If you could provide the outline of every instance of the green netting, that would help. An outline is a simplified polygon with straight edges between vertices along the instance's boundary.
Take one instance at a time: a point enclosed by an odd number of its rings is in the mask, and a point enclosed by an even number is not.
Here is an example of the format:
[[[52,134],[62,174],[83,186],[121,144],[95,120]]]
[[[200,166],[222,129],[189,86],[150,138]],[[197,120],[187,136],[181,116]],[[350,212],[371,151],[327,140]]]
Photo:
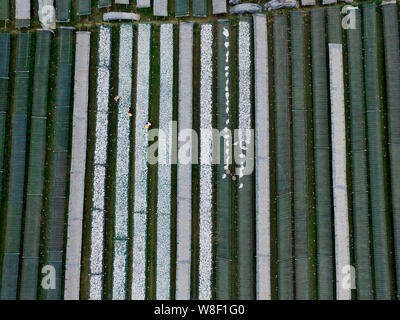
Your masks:
[[[19,254],[15,254],[11,253],[9,254],[5,253],[3,259],[2,282],[1,294],[0,299],[3,300],[15,300],[17,295],[17,288],[16,284],[18,280],[18,274]],[[6,276],[6,281],[4,280]]]
[[[299,11],[293,11],[291,14],[291,41],[292,83],[292,91],[293,153],[294,209],[295,233],[295,259],[296,281],[296,298],[301,300],[310,299],[311,295],[310,264],[311,257],[310,246],[310,236],[309,195],[307,167],[308,166],[307,151],[307,138],[308,127],[307,120],[308,108],[306,100],[306,81],[305,77],[306,71],[305,48],[304,23],[304,13]]]
[[[0,112],[0,187],[2,187],[3,179],[3,167],[4,157],[5,139],[6,118],[7,117],[5,112]],[[1,200],[1,196],[0,194],[0,198]]]
[[[231,221],[232,203],[231,198],[232,188],[230,179],[222,179],[222,175],[224,171],[224,149],[220,148],[220,163],[216,167],[216,237],[216,299],[227,300],[232,299],[231,292],[231,263],[232,259],[231,254]],[[230,21],[219,21],[217,27],[217,119],[217,128],[220,133],[226,126],[226,121],[231,120],[229,115],[226,112],[227,101],[225,91],[226,82],[229,78],[226,74],[226,56],[230,49],[224,45],[229,40],[223,35],[224,29],[230,31]],[[223,146],[223,139],[221,139],[221,146]]]
[[[356,278],[357,298],[362,300],[373,299],[373,292],[371,268],[370,236],[368,192],[367,152],[365,112],[364,99],[364,79],[363,75],[362,54],[361,25],[361,16],[359,10],[356,10],[356,29],[347,29],[349,84],[350,110],[351,164],[352,192],[352,205],[354,232],[354,247]]]
[[[99,8],[103,8],[108,7],[112,5],[112,1],[110,0],[99,0],[98,2],[98,6]]]
[[[31,122],[31,128],[30,139],[31,143],[29,159],[28,182],[27,186],[28,198],[30,194],[37,195],[42,193],[43,179],[43,171],[45,155],[46,143],[46,118],[42,118],[32,117]]]
[[[78,0],[77,6],[78,6],[77,10],[77,14],[80,15],[90,15],[91,13],[91,0]]]
[[[315,203],[317,226],[317,273],[318,299],[325,300],[334,299],[334,269],[333,246],[332,238],[333,236],[333,230],[331,187],[330,144],[329,117],[328,94],[327,69],[326,39],[325,32],[325,18],[324,9],[311,9],[312,77],[313,105],[314,145],[315,187]]]
[[[57,272],[56,281],[58,284],[55,290],[47,290],[46,295],[47,299],[62,299],[62,293],[61,287],[62,279],[62,269],[64,242],[64,228],[66,208],[66,187],[68,171],[68,150],[70,130],[70,125],[72,68],[71,64],[73,52],[73,29],[69,28],[60,29],[58,60],[57,74],[55,115],[53,157],[51,180],[50,212],[49,216],[47,252],[47,264],[53,265]]]
[[[4,156],[6,121],[6,115],[8,103],[9,72],[10,54],[10,35],[5,33],[0,33],[0,189],[2,188],[3,176],[3,164]]]
[[[6,111],[8,92],[9,71],[10,55],[10,35],[5,33],[0,33],[0,112]]]
[[[36,50],[35,68],[34,75],[34,82],[32,102],[32,116],[43,117],[47,116],[47,104],[49,64],[50,51],[51,37],[51,31],[37,31]]]
[[[175,0],[175,15],[176,17],[180,17],[189,16],[189,0]]]
[[[27,188],[23,254],[22,268],[21,275],[20,299],[27,299],[31,300],[37,298],[38,267],[38,263],[40,240],[40,226],[43,197],[44,172],[46,149],[46,132],[47,100],[51,35],[51,31],[38,31],[36,42],[36,55],[35,62],[32,112],[30,132],[30,147]]]
[[[207,15],[207,0],[196,0],[192,2],[192,8],[193,16],[200,17],[206,17]]]
[[[372,222],[374,257],[376,299],[391,299],[391,280],[389,250],[389,241],[390,231],[387,227],[388,225],[387,192],[387,187],[384,175],[383,134],[383,120],[381,100],[381,93],[379,87],[378,58],[378,43],[377,32],[376,9],[375,4],[362,5],[364,36],[364,60],[366,99],[367,120],[368,154],[369,155],[370,197]]]
[[[70,20],[71,0],[55,0],[56,16],[56,21],[59,22],[69,22]]]
[[[34,258],[24,257],[23,262],[22,260],[21,281],[20,296],[19,296],[21,300],[33,300],[37,298],[38,275],[37,271],[39,267],[39,258]]]
[[[27,125],[27,109],[29,90],[29,75],[30,57],[31,35],[26,33],[17,35],[16,72],[15,78],[14,105],[11,126],[11,144],[10,165],[9,180],[8,201],[6,215],[6,226],[4,250],[5,254],[17,255],[17,262],[12,258],[14,264],[11,269],[7,264],[10,261],[4,256],[2,278],[2,287],[1,294],[4,299],[15,299],[17,283],[14,273],[18,274],[18,258],[20,246],[24,186],[25,176],[26,135]]]
[[[383,14],[384,38],[385,48],[387,103],[388,116],[389,136],[390,171],[391,179],[391,197],[393,224],[394,244],[395,253],[397,293],[397,299],[400,299],[400,109],[399,105],[400,97],[400,69],[399,46],[398,15],[397,17],[398,8],[396,4],[382,6]]]
[[[284,15],[274,15],[273,22],[274,64],[275,108],[275,134],[276,156],[276,183],[277,217],[278,271],[278,299],[293,299],[294,294],[292,250],[292,197],[291,193],[290,134],[290,116],[289,93],[288,89],[289,83],[288,49],[287,28],[287,17]]]
[[[9,18],[9,0],[0,0],[0,20],[8,20]]]
[[[341,20],[341,11],[340,13],[341,8],[339,7],[330,7],[328,8],[327,9],[327,13],[328,35],[328,42],[331,43],[342,43],[341,34],[341,27],[342,29]]]
[[[58,60],[58,64],[61,65],[72,65],[73,55],[72,49],[73,45],[73,38],[74,34],[73,32],[73,28],[66,27],[62,27],[59,29],[59,33],[60,41],[59,39]]]
[[[18,28],[25,28],[30,26],[30,19],[16,19],[15,22],[15,27]]]
[[[59,276],[57,276],[56,279],[55,284],[56,288],[52,289],[46,290],[46,299],[49,300],[59,300],[61,295],[62,295],[63,281],[63,277]],[[46,262],[50,265],[54,266],[56,275],[60,275],[61,275],[63,271],[62,254],[55,254],[54,259],[50,259]]]
[[[19,254],[19,248],[21,227],[22,209],[22,202],[9,202],[7,209],[7,218],[6,235],[4,245],[4,252],[7,253]],[[3,277],[6,276],[3,272]]]

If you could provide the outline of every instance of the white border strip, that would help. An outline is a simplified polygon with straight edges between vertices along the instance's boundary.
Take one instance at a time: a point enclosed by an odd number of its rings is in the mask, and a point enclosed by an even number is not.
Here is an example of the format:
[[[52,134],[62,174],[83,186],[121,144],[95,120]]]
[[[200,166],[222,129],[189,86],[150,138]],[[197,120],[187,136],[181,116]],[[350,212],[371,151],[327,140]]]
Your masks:
[[[173,24],[162,24],[160,28],[160,93],[159,116],[159,126],[160,132],[159,139],[158,188],[157,211],[157,265],[156,273],[157,277],[156,284],[156,296],[157,300],[170,300],[170,294],[171,250],[171,143],[170,138],[171,130],[170,125],[173,119],[173,85],[174,43]],[[165,133],[162,141],[161,132]]]
[[[200,133],[201,137],[200,154],[200,200],[199,207],[200,215],[199,248],[199,300],[210,300],[212,297],[212,276],[213,272],[212,268],[213,264],[212,240],[213,230],[212,211],[213,207],[212,160],[212,144],[213,110],[213,24],[201,24],[201,59],[200,82]]]
[[[333,187],[335,236],[336,285],[337,300],[351,300],[351,288],[346,287],[347,283],[344,278],[350,270],[346,270],[350,265],[349,232],[348,209],[347,179],[346,174],[346,137],[344,93],[343,59],[342,52],[342,44],[329,44],[330,90],[331,103],[332,153],[332,165]]]
[[[90,32],[77,32],[76,37],[76,55],[74,97],[73,120],[72,146],[70,180],[70,187],[67,240],[66,253],[65,287],[64,296],[64,300],[79,300],[81,265],[82,233],[83,210],[84,206],[85,178],[87,139],[87,123],[89,80],[90,42]]]
[[[270,195],[269,136],[269,102],[268,69],[268,44],[267,23],[265,15],[253,15],[254,27],[255,93],[255,154],[256,176],[256,298],[259,300],[271,300],[270,260]]]
[[[186,300],[190,299],[190,287],[191,279],[190,275],[191,267],[191,245],[192,211],[191,207],[192,195],[192,172],[191,163],[185,164],[188,159],[186,155],[178,153],[177,183],[177,255],[176,278],[176,300]],[[178,151],[182,146],[187,145],[187,138],[194,138],[187,132],[185,133],[184,129],[192,129],[192,115],[193,73],[193,22],[180,23],[179,38],[179,84],[178,131],[181,137],[178,138]],[[190,152],[194,151],[190,149]]]
[[[147,164],[148,142],[148,130],[145,126],[149,119],[150,79],[151,32],[151,24],[141,24],[138,24],[138,42],[137,71],[135,132],[135,169],[134,192],[134,218],[132,264],[132,300],[144,300],[146,293],[146,254],[148,202],[147,198],[148,184],[148,168]]]

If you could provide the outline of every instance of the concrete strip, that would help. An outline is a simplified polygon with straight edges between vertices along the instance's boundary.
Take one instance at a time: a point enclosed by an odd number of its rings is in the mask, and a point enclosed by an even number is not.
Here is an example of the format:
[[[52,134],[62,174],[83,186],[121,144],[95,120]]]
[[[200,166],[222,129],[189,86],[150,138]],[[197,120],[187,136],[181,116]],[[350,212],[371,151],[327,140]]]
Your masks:
[[[186,300],[190,299],[190,278],[191,245],[192,211],[191,207],[192,181],[192,164],[186,162],[183,154],[178,153],[177,192],[177,250],[176,285],[176,300]],[[178,118],[178,132],[182,133],[184,129],[192,129],[192,116],[193,74],[193,22],[180,23],[179,38],[179,95]],[[186,138],[192,138],[190,132],[188,137],[182,136],[183,142],[178,137],[178,149],[185,145]],[[190,150],[190,154],[194,150]]]
[[[267,31],[266,16],[261,14],[257,14],[253,16],[254,33],[255,89],[255,154],[256,176],[256,291],[256,298],[260,300],[271,299],[270,258],[271,251],[270,244],[270,178],[269,155],[269,98],[268,75],[268,38]]]
[[[345,125],[346,121],[345,115],[344,92],[342,44],[329,44],[330,89],[331,104],[332,154],[332,171],[334,210],[335,241],[336,279],[336,292],[338,300],[351,300],[351,288],[347,288],[343,283],[345,274],[346,276],[345,268],[350,265],[350,247],[349,238],[348,203],[346,167],[346,129]]]
[[[170,299],[171,243],[171,154],[170,150],[171,146],[171,131],[170,126],[173,119],[173,66],[174,60],[173,56],[174,44],[173,24],[162,24],[160,28],[160,94],[159,117],[159,127],[160,131],[165,133],[165,142],[159,144],[158,184],[157,215],[157,254],[156,287],[156,298],[159,300],[166,300]],[[165,146],[165,149],[160,147]]]
[[[73,117],[72,149],[71,160],[70,185],[67,242],[64,300],[79,300],[80,284],[82,237],[82,226],[84,203],[85,179],[86,154],[87,142],[87,123],[88,101],[89,79],[90,41],[90,32],[77,32],[76,37],[75,78]]]

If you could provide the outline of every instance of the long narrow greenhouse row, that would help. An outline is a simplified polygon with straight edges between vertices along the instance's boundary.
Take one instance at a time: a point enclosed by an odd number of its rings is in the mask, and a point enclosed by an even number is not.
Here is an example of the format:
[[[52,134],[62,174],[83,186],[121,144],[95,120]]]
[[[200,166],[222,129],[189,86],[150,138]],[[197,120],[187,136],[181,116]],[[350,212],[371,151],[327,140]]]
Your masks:
[[[15,72],[15,95],[13,101],[11,136],[10,171],[6,210],[5,243],[2,253],[2,262],[3,260],[1,283],[1,299],[16,299],[17,293],[20,249],[20,241],[22,233],[24,186],[26,158],[27,132],[27,116],[30,85],[31,40],[32,36],[28,33],[22,33],[17,36],[17,46]]]
[[[314,175],[316,230],[316,238],[317,248],[316,252],[317,270],[317,298],[323,300],[329,300],[334,298],[334,291],[333,236],[332,198],[331,189],[330,141],[329,118],[328,91],[328,80],[326,42],[325,26],[325,13],[323,9],[313,9],[310,14],[311,28],[312,84],[313,110],[313,121]]]
[[[9,89],[10,57],[11,47],[10,34],[6,33],[0,33],[0,187],[2,188],[4,181],[4,160],[6,128],[6,123],[7,111],[9,104],[7,100],[8,96]]]
[[[275,139],[276,147],[275,151],[276,163],[276,199],[277,221],[277,256],[278,294],[279,299],[293,299],[294,295],[293,270],[292,245],[293,241],[292,236],[292,196],[290,160],[291,126],[289,96],[289,72],[287,28],[288,24],[286,15],[275,15],[273,27],[274,39],[274,76],[275,94],[274,99],[275,121]]]
[[[385,150],[383,133],[384,131],[382,97],[380,86],[381,71],[379,70],[378,25],[376,14],[376,8],[374,4],[367,4],[362,6],[363,25],[364,67],[365,83],[366,111],[369,170],[369,190],[371,207],[372,237],[374,260],[380,263],[374,263],[375,291],[375,299],[390,299],[392,290],[391,287],[392,283],[389,241],[391,234],[387,228],[389,220],[388,195],[388,186],[385,181],[386,167]]]
[[[226,172],[232,162],[232,152],[230,147],[232,144],[232,134],[231,130],[232,126],[231,95],[232,89],[231,77],[232,73],[231,40],[231,24],[229,20],[219,20],[217,26],[217,61],[216,72],[217,88],[216,109],[216,129],[222,134],[223,142],[219,152],[219,162],[215,167],[216,174],[215,193],[216,205],[215,209],[216,215],[216,227],[215,234],[216,238],[215,267],[216,299],[231,299],[232,255],[232,199],[232,181]]]
[[[400,97],[400,76],[399,27],[397,11],[397,5],[393,4],[389,4],[382,7],[383,15],[384,41],[385,49],[386,92],[388,119],[388,141],[390,168],[391,199],[394,243],[394,247],[396,276],[396,287],[400,288],[400,255],[400,109],[399,105]],[[397,291],[397,299],[400,299],[400,293],[398,288]]]
[[[4,156],[6,137],[6,127],[7,109],[9,104],[7,100],[8,96],[9,81],[10,63],[10,58],[11,46],[10,35],[7,33],[0,33],[0,188],[4,187],[3,186],[4,180]],[[2,199],[2,195],[0,195],[0,199]]]
[[[39,261],[41,217],[44,196],[44,178],[46,151],[46,136],[49,76],[51,45],[52,36],[51,32],[42,30],[36,34],[36,44],[35,63],[31,118],[29,162],[27,181],[24,236],[21,278],[20,299],[36,299],[37,295],[37,279],[39,272]]]
[[[312,291],[311,252],[310,234],[311,232],[311,210],[309,210],[310,198],[308,161],[308,118],[309,102],[306,81],[307,74],[306,69],[307,60],[306,53],[305,29],[304,12],[293,11],[290,16],[291,30],[291,70],[292,92],[292,115],[293,127],[292,131],[293,155],[293,205],[294,227],[295,274],[296,284],[296,298],[300,300],[310,299],[312,296]]]
[[[380,7],[373,3],[358,4],[345,27],[340,5],[259,13],[204,21],[190,21],[192,15],[202,18],[212,11],[211,2],[174,1],[169,7],[176,7],[185,21],[167,20],[93,25],[85,24],[48,30],[0,32],[0,299],[16,300],[105,300],[191,300],[252,300],[387,300],[400,298],[399,188],[400,100],[400,71],[399,6],[393,3]],[[59,20],[74,19],[70,12],[78,10],[82,18],[108,2],[79,1],[77,6],[70,1],[56,1]],[[152,11],[143,0],[143,12]]]
[[[365,117],[365,101],[364,97],[365,91],[363,69],[363,63],[360,58],[362,50],[361,14],[359,8],[356,12],[356,29],[347,29],[347,41],[348,45],[347,49],[348,63],[350,123],[350,137],[352,196],[353,220],[354,254],[356,274],[357,298],[366,300],[373,298],[372,274],[370,233],[370,228],[368,192],[368,170],[366,120]]]
[[[46,291],[45,295],[47,299],[54,300],[63,298],[63,283],[64,253],[65,247],[64,242],[65,226],[64,228],[67,204],[67,193],[68,159],[70,139],[70,123],[72,95],[71,90],[72,86],[73,66],[74,36],[74,29],[69,27],[62,27],[59,32],[58,60],[57,71],[56,98],[54,111],[55,115],[53,131],[54,139],[52,149],[52,164],[50,170],[50,194],[48,206],[49,210],[45,230],[46,237],[45,252],[45,265],[53,265],[55,272],[55,289]]]

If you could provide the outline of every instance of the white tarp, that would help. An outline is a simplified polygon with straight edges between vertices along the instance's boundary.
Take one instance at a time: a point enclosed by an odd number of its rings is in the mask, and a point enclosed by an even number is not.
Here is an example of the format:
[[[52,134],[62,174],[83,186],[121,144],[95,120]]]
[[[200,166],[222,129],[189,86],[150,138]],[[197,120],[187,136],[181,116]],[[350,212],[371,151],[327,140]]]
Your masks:
[[[52,0],[38,0],[39,9],[38,10],[39,19],[43,29],[55,29],[56,27],[56,17],[54,5],[54,1]]]
[[[153,15],[156,16],[168,16],[168,0],[154,0],[153,5]]]
[[[347,188],[346,155],[346,118],[345,111],[343,57],[341,44],[335,44],[329,43],[329,50],[330,89],[331,105],[331,125],[332,147],[332,175],[333,189],[334,211],[335,250],[336,272],[336,284],[337,300],[351,300],[351,288],[343,286],[344,274],[347,267],[350,266],[350,253],[348,199]]]
[[[226,0],[213,0],[212,5],[213,3],[213,14],[222,14],[227,12],[227,9]]]
[[[134,13],[120,12],[108,12],[103,15],[103,19],[104,21],[121,20],[140,20],[140,15]]]
[[[15,19],[26,20],[30,20],[30,1],[28,0],[16,0],[15,3]]]
[[[135,7],[140,8],[147,8],[151,7],[151,3],[150,0],[137,0],[137,6]]]
[[[301,5],[304,6],[314,6],[316,3],[316,1],[314,0],[301,0]]]

